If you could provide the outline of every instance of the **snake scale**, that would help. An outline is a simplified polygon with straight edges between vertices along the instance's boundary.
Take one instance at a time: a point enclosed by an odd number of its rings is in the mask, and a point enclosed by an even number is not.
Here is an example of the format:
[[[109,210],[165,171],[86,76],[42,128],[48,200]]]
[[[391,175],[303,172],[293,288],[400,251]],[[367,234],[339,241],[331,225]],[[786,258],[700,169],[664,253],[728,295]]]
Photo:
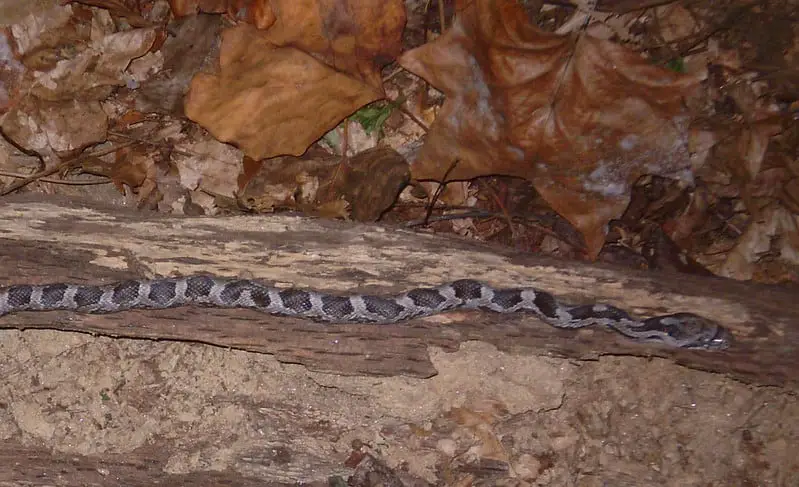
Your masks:
[[[365,295],[342,296],[294,288],[276,288],[249,279],[234,279],[205,275],[187,277],[124,281],[102,285],[84,285],[64,283],[39,285],[23,284],[0,288],[0,315],[24,311],[70,310],[87,313],[111,313],[135,308],[160,309],[191,305],[231,308],[249,308],[275,315],[298,317],[326,323],[393,323],[456,309],[480,309],[501,313],[528,312],[556,328],[576,329],[591,325],[605,326],[635,341],[660,344],[669,347],[717,350],[727,348],[732,338],[726,330],[713,322],[691,313],[680,313],[637,320],[621,309],[610,305],[596,304],[571,306],[561,303],[551,294],[535,288],[497,289],[475,280],[465,279],[432,288],[417,288],[392,297]]]

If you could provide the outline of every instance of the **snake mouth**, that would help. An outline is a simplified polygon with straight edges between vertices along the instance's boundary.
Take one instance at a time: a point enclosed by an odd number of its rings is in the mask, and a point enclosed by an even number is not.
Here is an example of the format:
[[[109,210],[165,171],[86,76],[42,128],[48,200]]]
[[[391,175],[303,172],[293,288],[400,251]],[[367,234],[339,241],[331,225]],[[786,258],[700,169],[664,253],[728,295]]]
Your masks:
[[[725,328],[720,326],[715,326],[716,329],[712,336],[707,340],[705,342],[704,348],[715,350],[726,350],[730,348],[735,341],[731,332]]]

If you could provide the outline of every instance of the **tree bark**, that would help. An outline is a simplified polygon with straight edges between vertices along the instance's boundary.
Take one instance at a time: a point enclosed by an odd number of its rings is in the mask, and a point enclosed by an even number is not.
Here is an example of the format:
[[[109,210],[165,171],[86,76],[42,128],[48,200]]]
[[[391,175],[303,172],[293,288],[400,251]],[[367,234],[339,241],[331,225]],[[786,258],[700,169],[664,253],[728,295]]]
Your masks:
[[[426,352],[431,344],[454,351],[466,340],[481,340],[515,353],[591,359],[606,354],[667,357],[687,367],[724,373],[747,382],[797,387],[799,307],[795,306],[796,294],[782,289],[719,279],[660,273],[647,273],[605,266],[559,261],[492,247],[471,241],[390,228],[288,216],[171,217],[60,199],[41,203],[17,196],[0,205],[0,264],[5,271],[0,285],[57,282],[100,283],[123,279],[206,273],[251,278],[332,292],[392,294],[417,286],[434,285],[460,278],[477,278],[498,286],[535,286],[549,291],[568,302],[604,302],[645,316],[683,311],[695,312],[720,323],[734,333],[734,346],[723,352],[671,350],[631,343],[611,331],[597,329],[557,330],[528,315],[501,315],[477,312],[459,312],[392,325],[322,325],[245,310],[183,308],[157,311],[136,310],[106,315],[79,315],[69,312],[28,312],[0,317],[0,328],[46,328],[125,337],[194,341],[271,354],[285,362],[303,364],[315,370],[349,374],[431,376],[436,373]]]

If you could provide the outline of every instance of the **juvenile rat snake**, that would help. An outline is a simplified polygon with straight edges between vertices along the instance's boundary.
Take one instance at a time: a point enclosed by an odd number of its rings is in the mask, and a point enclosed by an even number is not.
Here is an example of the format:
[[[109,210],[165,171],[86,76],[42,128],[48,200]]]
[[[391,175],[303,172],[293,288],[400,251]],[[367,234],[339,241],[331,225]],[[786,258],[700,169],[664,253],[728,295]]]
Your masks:
[[[432,288],[417,288],[392,297],[364,295],[339,296],[308,290],[275,288],[250,280],[199,275],[188,277],[125,281],[103,285],[83,285],[63,283],[42,285],[14,285],[0,289],[0,316],[21,311],[71,310],[88,313],[111,313],[135,308],[162,309],[192,304],[196,305],[229,308],[251,308],[271,314],[304,318],[319,322],[334,323],[393,323],[456,309],[479,309],[502,313],[522,311],[531,313],[556,328],[579,328],[591,325],[603,325],[633,340],[681,348],[724,349],[729,345],[730,335],[724,328],[695,314],[680,313],[637,320],[624,311],[611,305],[596,304],[572,306],[560,303],[551,294],[535,288],[497,289],[475,280],[465,279]]]

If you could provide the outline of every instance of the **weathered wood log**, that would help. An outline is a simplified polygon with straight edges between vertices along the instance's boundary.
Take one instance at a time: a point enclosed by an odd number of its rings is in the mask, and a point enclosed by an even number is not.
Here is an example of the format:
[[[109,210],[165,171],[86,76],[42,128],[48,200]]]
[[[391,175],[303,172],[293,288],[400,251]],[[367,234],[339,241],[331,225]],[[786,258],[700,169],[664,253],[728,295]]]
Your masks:
[[[668,350],[632,343],[612,332],[599,329],[557,330],[528,315],[501,315],[477,312],[457,312],[395,325],[322,325],[245,310],[183,308],[154,311],[137,310],[105,315],[79,315],[69,312],[28,312],[0,317],[0,328],[47,328],[116,336],[194,341],[276,355],[279,360],[342,374],[406,375],[426,378],[436,373],[428,358],[428,345],[454,350],[465,340],[481,340],[512,352],[583,358],[612,354],[667,357],[692,368],[721,372],[750,383],[798,386],[799,307],[795,306],[796,294],[777,288],[675,274],[646,273],[609,267],[559,261],[486,246],[475,242],[384,227],[272,215],[207,218],[169,217],[64,200],[41,202],[18,196],[0,204],[0,285],[69,281],[98,283],[122,279],[203,273],[256,278],[276,283],[342,293],[365,292],[390,294],[421,285],[433,285],[460,278],[477,278],[499,286],[536,286],[551,292],[568,302],[606,302],[645,316],[682,311],[696,312],[732,330],[736,343],[726,352]]]

